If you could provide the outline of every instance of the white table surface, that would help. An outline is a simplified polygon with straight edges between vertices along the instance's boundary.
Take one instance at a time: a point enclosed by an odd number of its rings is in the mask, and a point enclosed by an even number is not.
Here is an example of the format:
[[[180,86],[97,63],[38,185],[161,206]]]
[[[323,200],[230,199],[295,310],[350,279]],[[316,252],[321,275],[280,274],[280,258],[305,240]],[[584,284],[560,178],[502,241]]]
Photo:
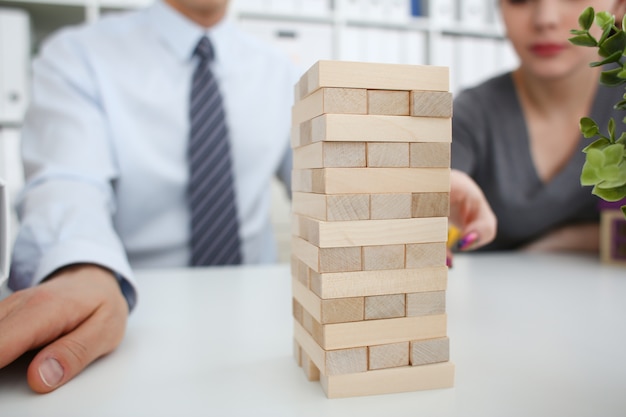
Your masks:
[[[26,359],[22,359],[0,371],[0,417],[39,416],[109,416],[380,416],[496,416],[500,417],[577,416],[603,417],[626,416],[626,269],[598,264],[596,259],[582,256],[509,254],[495,255],[473,255],[456,256],[454,268],[450,271],[447,297],[448,333],[451,340],[451,360],[456,364],[456,387],[449,389],[327,400],[318,382],[308,382],[292,357],[292,327],[290,278],[288,265],[216,269],[146,271],[139,274],[141,289],[140,304],[130,319],[126,338],[115,352],[97,361],[73,381],[50,395],[36,395],[29,390],[25,379]]]

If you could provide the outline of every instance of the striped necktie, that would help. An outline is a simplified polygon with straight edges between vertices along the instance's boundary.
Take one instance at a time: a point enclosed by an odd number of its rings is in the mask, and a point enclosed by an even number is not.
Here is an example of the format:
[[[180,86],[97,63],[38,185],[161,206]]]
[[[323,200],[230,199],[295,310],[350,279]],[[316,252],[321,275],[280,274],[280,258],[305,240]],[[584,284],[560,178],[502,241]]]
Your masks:
[[[189,188],[188,192],[191,218],[191,253],[190,266],[240,264],[242,260],[240,244],[229,138],[222,98],[215,78],[209,67],[214,57],[212,45],[207,37],[203,36],[193,54],[200,59],[193,75],[190,98],[190,133],[188,151],[188,158],[190,166]]]

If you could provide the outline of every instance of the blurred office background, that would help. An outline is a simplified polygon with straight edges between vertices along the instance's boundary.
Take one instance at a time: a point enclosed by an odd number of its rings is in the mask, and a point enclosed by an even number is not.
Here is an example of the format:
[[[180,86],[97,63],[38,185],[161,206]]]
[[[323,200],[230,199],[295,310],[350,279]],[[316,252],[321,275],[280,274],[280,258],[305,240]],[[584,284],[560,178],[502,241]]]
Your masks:
[[[319,59],[329,59],[408,64],[441,65],[450,67],[452,93],[516,66],[517,60],[504,36],[495,0],[231,0],[230,15],[245,30],[282,48],[303,71]],[[9,196],[12,201],[23,182],[23,174],[19,160],[20,127],[28,99],[30,58],[36,53],[43,39],[62,26],[95,21],[105,14],[138,8],[149,4],[151,0],[0,0],[0,175],[8,184]],[[275,205],[272,215],[277,235],[281,261],[289,261],[290,229],[290,208],[285,192],[275,183],[273,189]]]

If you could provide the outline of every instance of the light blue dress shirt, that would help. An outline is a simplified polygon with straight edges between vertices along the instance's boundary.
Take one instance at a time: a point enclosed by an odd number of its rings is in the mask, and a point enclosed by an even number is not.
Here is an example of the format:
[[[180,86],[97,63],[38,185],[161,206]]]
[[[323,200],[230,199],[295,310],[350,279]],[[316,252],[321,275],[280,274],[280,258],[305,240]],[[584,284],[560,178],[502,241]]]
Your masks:
[[[186,19],[163,2],[158,2],[144,10],[103,18],[93,25],[64,29],[49,40],[34,63],[32,96],[23,131],[23,156],[28,183],[17,202],[21,225],[14,249],[10,286],[19,289],[36,284],[58,268],[75,263],[94,263],[110,268],[133,283],[133,268],[186,266],[189,259],[189,213],[186,200],[188,173],[186,154],[189,127],[188,106],[192,73],[197,63],[192,54],[196,44],[205,33],[212,41],[216,56],[212,69],[223,93],[232,143],[235,181],[244,263],[274,262],[276,251],[269,214],[271,204],[270,181],[277,174],[290,189],[291,153],[288,145],[293,88],[299,73],[284,55],[239,30],[233,22],[226,20],[207,31]]]

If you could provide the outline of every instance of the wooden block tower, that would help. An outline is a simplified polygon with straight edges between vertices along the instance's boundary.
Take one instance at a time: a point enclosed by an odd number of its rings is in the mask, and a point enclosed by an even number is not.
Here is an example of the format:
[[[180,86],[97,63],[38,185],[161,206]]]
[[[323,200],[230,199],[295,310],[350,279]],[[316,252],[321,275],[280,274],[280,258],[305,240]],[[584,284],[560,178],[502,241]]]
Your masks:
[[[328,61],[320,61],[304,74],[296,86],[293,114],[292,144],[294,149],[292,271],[295,358],[310,380],[319,379],[328,398],[378,394],[450,387],[454,380],[454,366],[449,360],[449,343],[445,310],[445,292],[447,283],[446,246],[449,206],[452,99],[447,68],[443,67]]]

